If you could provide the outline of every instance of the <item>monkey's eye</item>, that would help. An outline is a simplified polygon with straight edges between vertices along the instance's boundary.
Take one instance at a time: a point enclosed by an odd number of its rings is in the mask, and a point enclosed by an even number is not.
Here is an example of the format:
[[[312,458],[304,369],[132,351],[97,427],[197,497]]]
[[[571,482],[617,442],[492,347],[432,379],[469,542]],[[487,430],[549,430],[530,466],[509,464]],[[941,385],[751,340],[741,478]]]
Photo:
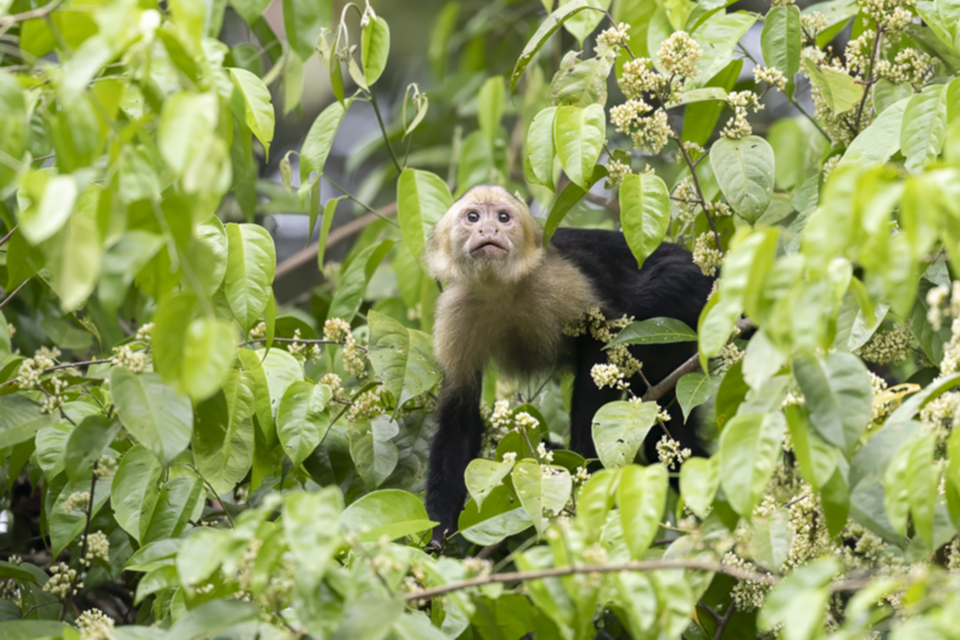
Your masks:
[[[469,211],[466,216],[467,220],[472,223],[478,222],[480,218],[480,214],[475,211]]]
[[[510,221],[510,216],[507,212],[503,211],[502,211],[498,213],[498,221],[501,223],[506,223]]]

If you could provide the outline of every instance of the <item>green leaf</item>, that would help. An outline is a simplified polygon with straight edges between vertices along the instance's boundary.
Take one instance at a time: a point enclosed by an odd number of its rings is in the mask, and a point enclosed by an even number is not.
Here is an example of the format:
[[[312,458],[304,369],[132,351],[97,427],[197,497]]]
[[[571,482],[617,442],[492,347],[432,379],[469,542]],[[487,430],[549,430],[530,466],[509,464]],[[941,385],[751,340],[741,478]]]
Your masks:
[[[49,238],[59,231],[71,214],[78,195],[77,183],[71,175],[60,175],[50,176],[46,171],[31,171],[24,176],[22,184],[17,196],[19,206],[18,215],[19,230],[31,245],[35,245]]]
[[[944,474],[945,478],[945,489],[947,505],[954,527],[958,528],[960,521],[960,430],[953,430],[947,442],[948,464]]]
[[[557,516],[569,500],[572,487],[572,479],[568,470],[557,466],[540,465],[533,461],[525,459],[516,463],[510,475],[520,501],[541,536],[545,530],[548,522],[544,515]]]
[[[540,111],[531,122],[527,138],[527,149],[530,166],[539,184],[553,188],[553,169],[556,152],[553,133],[555,116],[557,111],[557,107],[550,107]]]
[[[316,583],[333,560],[333,556],[342,543],[340,529],[341,525],[346,526],[347,513],[344,509],[343,498],[338,487],[327,487],[311,493],[302,492],[294,493],[286,497],[283,512],[283,528],[286,539],[298,567],[298,575],[301,571],[306,575],[309,584]],[[361,499],[358,503],[370,497],[369,495]]]
[[[374,15],[370,11],[365,17],[367,24],[362,28],[361,45],[361,59],[364,76],[368,86],[373,85],[382,74],[386,66],[390,48],[390,31],[386,21],[382,17]]]
[[[393,240],[385,240],[378,244],[371,244],[358,253],[351,257],[349,263],[345,265],[327,315],[328,318],[338,317],[350,322],[359,309],[364,297],[367,284],[377,267],[393,246]]]
[[[464,476],[467,489],[478,509],[482,509],[484,499],[511,474],[515,461],[496,462],[479,458],[471,461],[465,471]]]
[[[684,422],[688,419],[692,409],[702,404],[708,400],[716,385],[714,380],[702,372],[692,372],[682,376],[677,382],[676,395],[684,416]]]
[[[812,60],[805,60],[803,64],[804,70],[810,78],[811,82],[819,89],[824,100],[835,115],[848,111],[860,102],[864,91],[863,85],[859,84],[846,72],[828,67],[818,67]]]
[[[425,531],[438,524],[429,519],[422,501],[415,495],[406,491],[395,489],[388,489],[369,493],[353,503],[343,511],[340,522],[345,532],[357,534],[360,542],[375,542],[384,534],[393,540]]]
[[[64,506],[71,494],[78,493],[90,493],[93,504],[89,511],[94,518],[110,497],[110,487],[100,483],[96,485],[95,489],[91,494],[91,481],[85,480],[77,483],[63,482],[62,487],[56,497],[48,494],[48,505],[52,502],[51,506],[47,507],[47,514],[52,551],[58,555],[78,536],[82,533],[86,525],[87,509],[75,508],[69,512],[64,510]],[[54,483],[51,487],[57,487],[60,483]]]
[[[414,257],[419,259],[425,249],[425,240],[429,235],[433,227],[453,204],[453,198],[445,182],[434,173],[407,168],[402,172],[398,181],[397,198],[398,215],[402,233],[407,246]]]
[[[502,76],[494,76],[487,79],[480,89],[477,106],[478,119],[481,130],[491,143],[493,144],[498,133],[503,112],[505,95],[504,84]]]
[[[217,391],[222,385],[233,364],[237,350],[235,325],[224,320],[209,318],[201,318],[191,322],[186,328],[184,344],[182,371],[180,379],[180,389],[196,401],[204,400]]]
[[[113,367],[110,376],[112,397],[120,415],[121,422],[136,439],[154,452],[164,464],[168,464],[189,445],[192,430],[193,416],[190,402],[178,394],[170,387],[163,383],[159,375],[154,373],[135,374],[121,367]]]
[[[162,486],[158,500],[144,538],[144,542],[149,542],[169,538],[177,537],[183,532],[196,509],[203,490],[203,480],[192,473],[188,476],[180,476],[172,478]]]
[[[861,360],[852,354],[835,352],[823,359],[797,358],[794,363],[794,375],[806,399],[806,405],[810,412],[810,420],[816,432],[828,443],[839,448],[849,455],[854,451],[870,419],[873,394],[868,371]]]
[[[905,159],[905,165],[908,170],[915,173],[919,171],[928,163],[937,158],[942,150],[946,134],[947,116],[947,96],[946,85],[936,84],[924,88],[920,93],[915,95],[908,100],[903,114],[902,125],[900,133],[900,147]]]
[[[346,110],[345,106],[338,101],[334,101],[321,112],[314,121],[309,130],[300,151],[299,166],[301,185],[308,184],[312,172],[322,172],[324,165],[332,147],[333,139]]]
[[[286,35],[291,47],[302,60],[307,61],[313,54],[323,27],[332,27],[332,0],[283,0],[283,22]]]
[[[246,70],[238,68],[230,68],[229,70],[235,84],[243,96],[245,104],[245,121],[247,125],[264,147],[267,160],[269,158],[269,148],[274,135],[275,115],[269,91],[260,78]]]
[[[592,176],[605,139],[605,114],[602,106],[595,104],[583,109],[571,106],[558,107],[554,124],[555,144],[561,165],[571,180],[585,191],[589,190],[588,180]]]
[[[226,227],[229,248],[227,268],[224,284],[226,296],[231,310],[245,332],[254,326],[266,307],[271,294],[276,265],[276,256],[273,240],[265,229],[259,225],[230,223]]]
[[[94,465],[100,458],[119,430],[121,425],[99,415],[90,415],[83,419],[71,433],[67,441],[64,453],[66,474],[70,481],[75,483],[88,476]]]
[[[764,62],[767,67],[775,68],[783,73],[788,82],[786,90],[788,97],[792,94],[795,74],[799,71],[801,59],[802,38],[800,16],[800,9],[793,5],[772,7],[767,13],[761,35],[761,46]]]
[[[337,204],[347,196],[339,196],[341,197],[332,198],[325,203],[318,244],[318,249],[317,262],[319,270],[322,272],[326,245],[335,215]],[[312,237],[312,226],[309,233]]]
[[[605,468],[612,469],[625,467],[633,461],[649,430],[654,426],[659,409],[655,402],[645,402],[640,404],[624,401],[617,401],[606,404],[597,411],[592,421],[592,437],[599,457]]]
[[[775,469],[786,425],[782,412],[766,414],[749,414],[735,415],[725,426],[720,438],[721,483],[731,507],[740,515],[748,518],[759,501]]]
[[[938,487],[940,473],[934,462],[934,455],[937,439],[935,434],[929,433],[916,440],[910,449],[907,462],[906,477],[907,496],[913,523],[918,534],[926,543],[928,548],[934,548],[933,540],[934,534],[934,511],[939,500]]]
[[[218,120],[219,110],[218,96],[214,93],[196,93],[184,91],[172,95],[164,101],[162,110],[157,142],[161,154],[168,167],[178,176],[183,174],[193,156],[202,152],[204,147],[211,143],[211,135],[215,132]]]
[[[722,71],[733,59],[736,45],[756,21],[758,15],[743,11],[729,13],[717,13],[702,24],[693,36],[704,52],[697,65],[696,77],[687,82],[687,90],[703,86],[712,78]]]
[[[23,90],[13,74],[0,70],[0,118],[0,151],[12,158],[18,160],[22,157],[26,147],[27,137],[27,110]],[[0,189],[6,187],[16,174],[15,168],[2,164],[0,168]],[[9,2],[6,7],[10,6]]]
[[[0,449],[4,449],[33,438],[40,429],[54,425],[54,419],[52,415],[40,412],[42,407],[23,395],[0,396]],[[4,321],[0,317],[0,322]]]
[[[551,35],[570,17],[589,8],[587,0],[574,0],[562,6],[548,16],[525,46],[518,59],[510,78],[510,89],[513,93],[521,76],[536,54]]]
[[[755,519],[753,523],[753,534],[749,544],[752,558],[765,568],[777,573],[787,559],[794,537],[793,531],[789,527],[789,510],[781,508],[764,517]]]
[[[593,104],[606,105],[607,99],[607,81],[616,58],[616,49],[608,49],[602,54],[583,60],[579,58],[580,52],[572,51],[567,53],[561,63],[560,68],[554,78],[550,88],[553,101],[556,105],[570,105],[584,108]]]
[[[706,518],[720,484],[720,469],[719,456],[708,458],[693,457],[684,462],[680,469],[680,491],[685,505],[701,518]]]
[[[264,349],[255,351],[240,349],[238,354],[244,369],[251,372],[254,377],[256,415],[263,434],[269,440],[275,432],[273,425],[281,401],[288,387],[294,383],[303,380],[303,368],[299,361],[287,351],[280,349],[271,349],[268,354]]]
[[[623,535],[632,559],[639,560],[652,543],[659,528],[665,504],[668,484],[668,473],[666,467],[659,463],[643,467],[636,465],[629,465],[621,470],[617,500],[619,507]]]
[[[822,625],[830,593],[825,587],[838,571],[837,562],[832,558],[824,558],[813,562],[793,572],[773,589],[767,597],[758,617],[758,625],[764,632],[778,627],[784,629],[783,636],[785,640],[806,640],[812,637]]]
[[[73,628],[65,624],[52,620],[7,620],[0,623],[0,634],[7,640],[33,640],[37,638],[61,638]]]
[[[697,334],[683,321],[666,317],[658,317],[640,321],[635,321],[626,326],[616,337],[607,344],[606,348],[621,344],[659,344],[697,341]]]
[[[270,3],[270,0],[230,0],[231,5],[249,26],[259,19]]]
[[[694,141],[701,145],[706,144],[713,131],[725,105],[725,101],[713,100],[704,102],[698,102],[688,105],[684,110],[683,128],[681,138],[683,142]],[[704,88],[717,87],[727,93],[733,89],[743,67],[743,61],[738,59],[731,62],[705,83]]]
[[[569,211],[582,199],[585,194],[594,184],[607,175],[606,168],[598,164],[594,169],[586,190],[572,182],[565,187],[552,205],[546,222],[544,226],[543,245],[547,246],[554,233]]]
[[[350,453],[360,476],[369,487],[377,488],[393,473],[399,461],[399,449],[392,440],[399,434],[399,423],[382,414],[367,422],[359,422],[352,425],[350,431]]]
[[[444,78],[449,60],[449,45],[456,26],[460,8],[459,2],[451,1],[445,4],[439,13],[432,31],[428,51],[428,55],[434,76],[440,83]]]
[[[563,25],[565,29],[575,37],[582,47],[585,40],[596,28],[604,18],[604,14],[599,11],[591,10],[571,17],[565,21]],[[608,10],[611,4],[611,0],[587,0],[587,4],[598,9]],[[559,9],[568,3],[576,0],[559,0],[558,5]]]
[[[186,257],[195,276],[200,282],[203,292],[208,298],[212,298],[220,287],[225,276],[228,262],[228,241],[225,229],[221,221],[213,214],[194,228],[194,234],[191,238],[189,243]]]
[[[257,618],[259,609],[253,604],[236,600],[220,599],[206,602],[186,612],[173,625],[167,633],[172,637],[184,640],[195,640],[201,638],[216,637],[231,627]]]
[[[621,222],[626,240],[640,268],[646,259],[653,253],[663,240],[670,222],[670,206],[668,190],[662,179],[654,175],[631,173],[623,178],[619,194],[619,200],[621,212]]]
[[[277,412],[277,431],[285,452],[295,467],[299,466],[312,452],[324,437],[330,427],[330,418],[326,406],[332,396],[332,391],[328,385],[299,381],[289,385],[282,398]]]
[[[805,408],[798,405],[788,405],[784,410],[795,456],[802,475],[813,488],[818,490],[826,485],[836,470],[839,451],[825,442],[811,427]]]
[[[867,167],[886,163],[901,148],[901,131],[904,113],[910,98],[904,98],[893,104],[886,109],[865,129],[849,144],[837,167],[852,165]]]
[[[458,520],[458,529],[463,537],[473,543],[486,546],[499,543],[508,537],[526,530],[533,524],[525,509],[517,504],[517,497],[511,481],[508,477],[503,484],[494,488],[484,500],[482,511],[473,500],[468,501]]]
[[[368,315],[370,334],[369,358],[380,379],[395,398],[398,411],[408,400],[429,390],[440,380],[441,373],[433,358],[431,338],[423,332],[408,328],[393,318],[372,310]]]
[[[750,135],[739,140],[723,138],[714,143],[710,155],[710,162],[718,183],[723,194],[734,210],[752,224],[762,215],[770,201],[775,181],[775,157],[772,147],[762,138]]]

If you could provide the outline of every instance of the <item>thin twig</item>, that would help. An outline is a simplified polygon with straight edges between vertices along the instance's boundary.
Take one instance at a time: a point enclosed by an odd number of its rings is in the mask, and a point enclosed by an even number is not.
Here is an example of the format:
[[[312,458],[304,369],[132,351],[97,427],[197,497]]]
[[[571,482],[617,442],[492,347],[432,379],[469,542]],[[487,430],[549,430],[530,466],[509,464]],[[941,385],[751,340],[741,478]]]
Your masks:
[[[14,233],[17,229],[19,225],[14,225],[12,229],[4,236],[0,240],[0,246],[1,246],[10,240]]]
[[[456,582],[406,594],[404,598],[408,601],[420,601],[473,587],[494,583],[506,583],[559,577],[577,574],[606,573],[625,571],[634,571],[645,572],[666,569],[687,569],[707,571],[726,574],[738,579],[771,585],[777,583],[779,579],[776,575],[750,571],[713,561],[693,560],[652,560],[620,564],[604,565],[588,565],[559,567],[537,570],[502,573]]]
[[[726,612],[724,614],[718,621],[718,625],[714,636],[714,640],[720,640],[725,629],[736,609],[734,601],[731,601]]]
[[[863,94],[860,101],[854,126],[854,135],[858,135],[860,131],[861,121],[866,101],[870,93],[871,88],[875,81],[873,77],[876,66],[876,61],[878,56],[883,33],[883,26],[878,22],[876,28],[873,50],[871,55],[869,71],[867,77]]]
[[[379,109],[375,91],[371,90],[370,93],[371,99],[371,103],[373,107],[380,127],[388,150],[391,158],[399,174],[402,173],[403,169],[400,164],[396,156]]]
[[[369,213],[375,215],[379,218],[386,221],[399,228],[398,224],[379,211],[371,207],[367,204],[357,198],[351,193],[332,180],[328,175],[324,174],[324,178],[335,188],[339,191],[346,197],[360,206]]]
[[[0,309],[2,309],[10,300],[14,298],[19,291],[31,280],[28,278],[23,282],[2,301],[0,301]]]
[[[67,600],[72,600],[72,595],[84,572],[83,569],[87,549],[93,510],[95,502],[95,488],[97,480],[97,471],[99,460],[93,463],[93,472],[91,478],[89,501],[86,512],[86,519],[79,558],[79,566],[75,577],[70,586],[67,596]],[[67,607],[65,606],[61,609],[60,621],[63,622],[66,615]]]
[[[707,208],[707,202],[704,196],[696,170],[696,166],[691,159],[679,136],[675,134],[670,138],[676,142],[684,160],[691,172],[692,179],[699,199],[699,203],[705,215],[714,236],[716,246],[721,255],[724,253],[721,244],[721,240],[714,220]]]
[[[6,26],[31,19],[38,18],[42,18],[48,15],[57,9],[61,4],[60,0],[54,0],[48,4],[32,10],[16,14],[9,15],[4,17],[0,17],[0,26]]]

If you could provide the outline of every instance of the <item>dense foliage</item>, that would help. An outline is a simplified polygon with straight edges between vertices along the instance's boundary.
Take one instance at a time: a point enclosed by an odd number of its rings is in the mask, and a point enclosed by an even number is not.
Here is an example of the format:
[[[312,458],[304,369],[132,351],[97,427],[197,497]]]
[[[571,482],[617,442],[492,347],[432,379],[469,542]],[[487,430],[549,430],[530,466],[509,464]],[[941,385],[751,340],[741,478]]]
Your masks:
[[[778,0],[761,14],[729,8],[730,0],[596,0],[493,2],[474,17],[448,2],[424,42],[433,84],[411,85],[395,109],[376,103],[390,53],[390,28],[375,6],[346,5],[337,20],[330,0],[284,0],[281,40],[263,17],[267,1],[0,0],[0,499],[0,638],[399,638],[771,638],[956,638],[960,615],[960,389],[960,184],[960,5],[950,0],[830,0],[803,8]],[[588,316],[578,328],[614,345],[593,380],[625,391],[594,418],[598,462],[562,449],[570,390],[568,374],[518,384],[488,371],[483,382],[491,433],[484,458],[473,461],[465,474],[471,498],[440,558],[423,552],[432,527],[423,505],[422,486],[439,379],[429,338],[438,286],[419,262],[429,230],[458,194],[481,181],[505,184],[543,217],[546,241],[561,223],[622,229],[639,265],[663,241],[688,245],[702,271],[720,275],[696,330],[676,322]],[[640,398],[624,383],[637,364],[620,344],[697,341],[700,353],[668,380],[686,416],[697,406],[713,456],[693,457],[673,440],[656,392]],[[272,288],[277,265],[274,241],[262,224],[270,211],[298,211],[320,228],[318,266],[326,279],[299,308],[278,306]],[[345,112],[367,102],[384,134],[356,160],[377,166],[365,189],[386,207],[350,193],[323,199],[320,180]],[[286,191],[256,179],[271,150],[278,113],[297,111],[308,65],[320,60],[335,96],[278,166]],[[339,203],[376,213],[341,264],[325,261],[325,248]],[[798,115],[760,126],[754,112],[789,101]],[[247,42],[220,41],[225,16],[248,24]],[[659,461],[637,458],[646,435],[658,438]]]

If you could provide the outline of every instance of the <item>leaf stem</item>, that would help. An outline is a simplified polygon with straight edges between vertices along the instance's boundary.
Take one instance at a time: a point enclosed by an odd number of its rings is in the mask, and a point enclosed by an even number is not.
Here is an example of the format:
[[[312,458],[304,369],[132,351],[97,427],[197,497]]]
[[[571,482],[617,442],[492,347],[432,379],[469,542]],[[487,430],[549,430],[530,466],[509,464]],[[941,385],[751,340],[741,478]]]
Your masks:
[[[878,22],[876,29],[874,40],[874,44],[870,60],[870,64],[864,91],[859,104],[854,125],[854,136],[858,135],[860,131],[861,123],[866,101],[875,82],[874,75],[878,55],[883,34],[883,26]]]
[[[370,93],[371,99],[371,103],[373,107],[387,147],[391,158],[399,174],[402,173],[403,169],[400,164],[395,153],[379,109],[375,91],[371,90]]]
[[[0,301],[0,309],[2,309],[10,300],[14,298],[19,291],[29,282],[31,278],[27,278],[2,301]]]
[[[724,253],[721,244],[721,240],[714,220],[706,206],[706,202],[698,176],[696,172],[696,165],[691,159],[679,136],[674,133],[671,137],[677,144],[684,160],[691,172],[692,179],[699,199],[699,203],[705,215],[713,234],[716,246],[721,255]]]

